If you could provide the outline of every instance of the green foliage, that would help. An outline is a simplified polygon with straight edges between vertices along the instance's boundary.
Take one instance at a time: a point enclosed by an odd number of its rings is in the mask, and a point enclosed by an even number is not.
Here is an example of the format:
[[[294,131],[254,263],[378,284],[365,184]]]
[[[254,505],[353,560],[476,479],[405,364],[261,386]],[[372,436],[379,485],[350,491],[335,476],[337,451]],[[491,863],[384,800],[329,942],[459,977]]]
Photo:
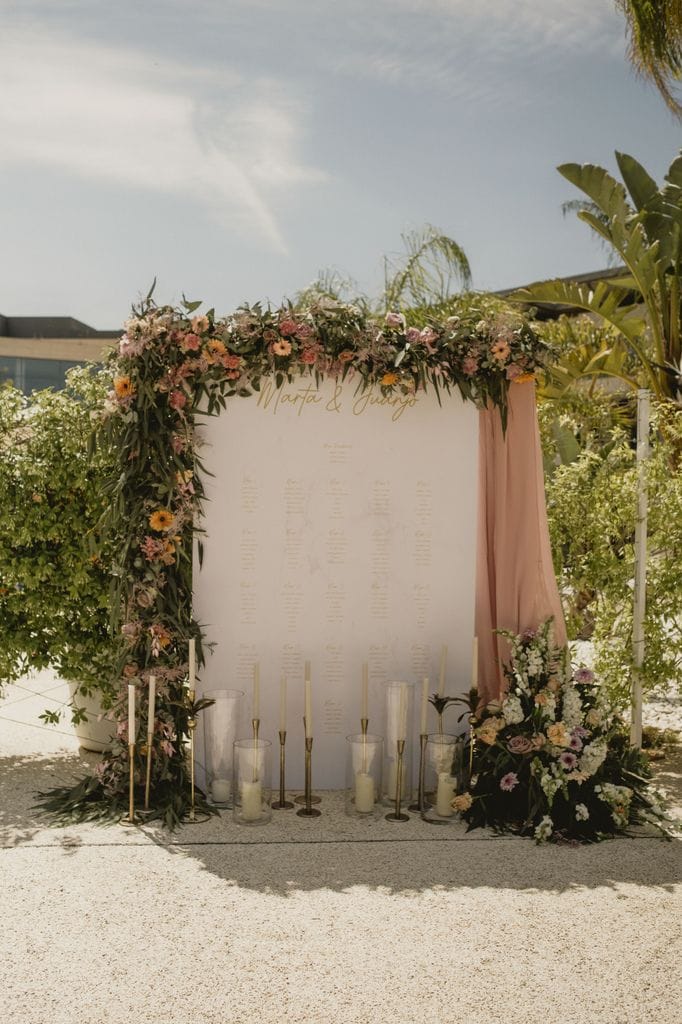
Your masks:
[[[682,308],[680,290],[680,276],[682,272],[682,155],[678,155],[668,170],[664,185],[659,187],[635,158],[617,152],[616,157],[624,185],[600,167],[592,165],[563,164],[558,171],[587,196],[589,203],[581,207],[578,216],[615,251],[626,269],[622,277],[598,282],[595,286],[559,280],[538,283],[515,293],[514,300],[573,306],[587,311],[615,329],[617,342],[624,359],[635,359],[632,386],[647,386],[657,397],[677,399],[682,389]],[[591,372],[610,373],[609,365],[594,366]]]
[[[53,667],[63,678],[78,682],[85,693],[96,687],[109,700],[113,652],[108,630],[108,578],[105,553],[92,555],[95,524],[106,509],[102,484],[112,470],[109,455],[104,449],[91,457],[88,450],[92,410],[103,402],[107,377],[79,367],[69,372],[67,388],[62,392],[43,391],[26,398],[10,385],[0,389],[0,612],[0,682],[16,679],[30,668]]]
[[[628,56],[636,71],[654,84],[668,107],[678,118],[682,118],[682,105],[675,94],[682,74],[682,0],[615,0],[626,19],[629,48]]]
[[[601,404],[602,424],[594,416],[595,427],[581,439],[582,453],[567,464],[557,465],[551,402],[541,408],[540,417],[545,454],[555,465],[546,482],[548,519],[556,570],[571,639],[591,637],[595,641],[597,670],[613,698],[623,707],[627,706],[631,665],[632,617],[637,474],[632,431],[625,426],[608,426],[608,406]],[[652,452],[647,471],[649,497],[647,607],[645,626],[646,650],[644,669],[645,692],[671,682],[682,686],[682,577],[678,571],[682,553],[682,414],[670,403],[658,403],[652,410]],[[564,413],[560,422],[578,437],[581,430],[579,418]]]

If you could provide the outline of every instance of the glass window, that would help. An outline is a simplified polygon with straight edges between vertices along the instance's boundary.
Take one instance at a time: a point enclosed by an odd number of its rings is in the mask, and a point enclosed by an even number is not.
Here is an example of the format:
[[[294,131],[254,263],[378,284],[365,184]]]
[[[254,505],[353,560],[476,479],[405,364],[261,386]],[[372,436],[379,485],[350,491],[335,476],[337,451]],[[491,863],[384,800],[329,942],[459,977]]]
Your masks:
[[[67,370],[80,364],[74,361],[9,357],[0,357],[0,382],[10,381],[27,395],[34,390],[40,390],[51,387],[58,391],[65,387],[65,375]]]

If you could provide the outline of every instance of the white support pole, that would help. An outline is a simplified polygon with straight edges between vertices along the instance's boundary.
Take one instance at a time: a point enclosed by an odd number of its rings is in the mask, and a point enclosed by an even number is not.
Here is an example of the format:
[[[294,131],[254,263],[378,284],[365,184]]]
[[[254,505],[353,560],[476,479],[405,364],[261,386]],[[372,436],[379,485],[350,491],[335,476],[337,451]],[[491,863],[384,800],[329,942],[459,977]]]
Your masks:
[[[632,646],[633,666],[631,688],[631,716],[630,739],[631,746],[639,748],[642,742],[642,669],[645,651],[644,624],[646,600],[647,526],[647,496],[646,465],[649,455],[649,390],[639,389],[637,395],[637,517],[635,531],[635,566]]]

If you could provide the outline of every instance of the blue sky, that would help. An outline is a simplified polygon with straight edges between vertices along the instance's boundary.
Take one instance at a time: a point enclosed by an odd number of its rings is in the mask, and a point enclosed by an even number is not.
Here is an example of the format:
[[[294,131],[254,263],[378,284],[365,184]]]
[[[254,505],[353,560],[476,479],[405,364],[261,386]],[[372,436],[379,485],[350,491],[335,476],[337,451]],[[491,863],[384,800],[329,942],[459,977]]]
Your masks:
[[[401,251],[401,233],[430,223],[457,240],[470,258],[475,288],[500,288],[541,278],[596,269],[605,257],[582,223],[562,217],[561,202],[576,194],[554,169],[563,161],[592,162],[615,169],[614,150],[630,152],[660,180],[682,142],[682,133],[655,92],[635,77],[625,58],[624,26],[610,0],[365,0],[41,0],[0,0],[3,30],[0,69],[0,312],[10,315],[73,315],[99,328],[117,327],[156,275],[158,301],[175,302],[185,293],[227,313],[243,301],[280,300],[313,280],[320,269],[335,268],[373,296],[381,291],[383,256]]]

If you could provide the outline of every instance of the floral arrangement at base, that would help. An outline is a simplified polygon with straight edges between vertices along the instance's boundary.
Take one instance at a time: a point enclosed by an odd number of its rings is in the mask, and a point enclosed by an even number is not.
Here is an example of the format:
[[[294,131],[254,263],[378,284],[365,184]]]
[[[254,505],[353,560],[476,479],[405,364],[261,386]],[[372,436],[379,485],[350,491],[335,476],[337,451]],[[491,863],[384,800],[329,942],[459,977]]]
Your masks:
[[[622,722],[607,704],[591,670],[581,668],[570,674],[567,652],[554,647],[550,619],[538,629],[517,636],[507,631],[498,631],[510,641],[511,660],[504,670],[510,686],[506,696],[481,708],[472,700],[471,711],[475,749],[469,789],[454,798],[453,805],[472,829],[487,826],[495,830],[533,837],[538,842],[591,842],[611,837],[636,824],[653,824],[667,836],[663,823],[665,816],[656,794],[649,788],[647,762],[641,751],[631,748]]]

